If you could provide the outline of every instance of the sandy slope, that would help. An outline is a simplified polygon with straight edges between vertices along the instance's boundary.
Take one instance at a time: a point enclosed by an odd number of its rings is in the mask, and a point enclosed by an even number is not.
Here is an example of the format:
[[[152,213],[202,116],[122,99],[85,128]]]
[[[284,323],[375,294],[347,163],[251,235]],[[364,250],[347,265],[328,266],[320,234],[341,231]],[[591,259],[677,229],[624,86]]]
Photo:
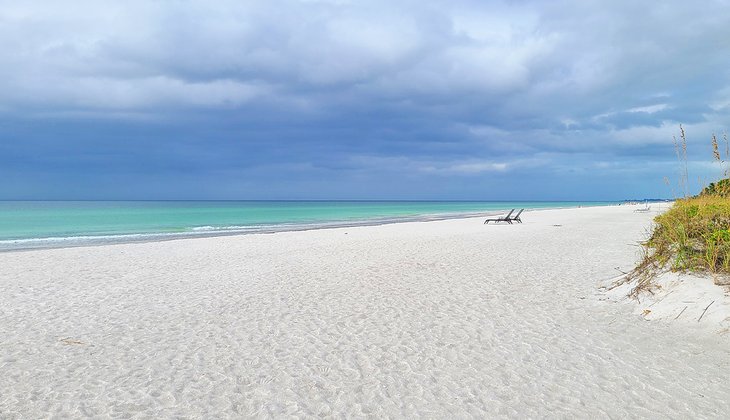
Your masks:
[[[730,286],[718,286],[712,276],[707,274],[675,273],[667,271],[657,274],[652,282],[653,288],[643,291],[636,297],[628,297],[638,284],[636,280],[626,283],[618,280],[626,280],[623,276],[604,285],[608,290],[606,294],[609,299],[619,302],[628,303],[634,307],[634,314],[640,314],[647,320],[679,324],[686,324],[685,327],[725,335],[730,334]],[[722,276],[719,281],[726,282],[728,276]]]
[[[730,390],[726,378],[730,362],[730,340],[725,336],[694,330],[688,325],[645,321],[627,304],[607,302],[596,285],[635,263],[636,247],[654,214],[633,213],[630,207],[526,212],[523,225],[484,226],[479,218],[382,226],[0,254],[0,418],[108,416],[211,418],[299,415],[477,417],[659,417],[727,417],[730,413]]]

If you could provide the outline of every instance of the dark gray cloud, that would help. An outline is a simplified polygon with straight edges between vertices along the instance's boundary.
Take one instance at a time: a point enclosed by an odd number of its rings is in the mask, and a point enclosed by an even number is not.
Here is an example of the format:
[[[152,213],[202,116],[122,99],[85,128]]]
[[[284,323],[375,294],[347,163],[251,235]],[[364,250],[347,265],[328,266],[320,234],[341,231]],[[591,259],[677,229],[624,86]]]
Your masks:
[[[494,1],[284,1],[76,2],[72,5],[37,1],[1,3],[0,37],[8,47],[0,55],[0,175],[13,182],[0,185],[0,198],[62,198],[66,195],[90,198],[400,198],[619,198],[636,195],[668,195],[661,177],[674,175],[671,139],[683,122],[690,136],[690,157],[699,176],[708,177],[717,169],[704,163],[710,134],[730,126],[729,48],[730,18],[727,1],[709,1],[700,6],[674,1],[658,5],[627,1]]]

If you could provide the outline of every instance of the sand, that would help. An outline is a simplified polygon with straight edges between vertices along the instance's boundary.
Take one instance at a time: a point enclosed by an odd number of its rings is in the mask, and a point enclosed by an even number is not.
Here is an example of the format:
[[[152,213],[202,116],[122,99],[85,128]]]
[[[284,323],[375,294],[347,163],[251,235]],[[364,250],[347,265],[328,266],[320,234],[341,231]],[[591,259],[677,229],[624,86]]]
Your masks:
[[[613,301],[598,287],[637,262],[637,242],[643,239],[654,213],[634,213],[630,206],[609,207],[525,212],[522,225],[484,225],[476,218],[352,228],[7,253],[0,254],[0,418],[219,418],[311,416],[358,417],[477,417],[718,418],[730,416],[730,390],[726,378],[730,361],[729,337],[685,324],[646,320],[631,303]]]
[[[633,313],[642,315],[646,320],[683,324],[689,328],[725,335],[730,334],[730,304],[729,287],[717,285],[729,281],[727,276],[718,277],[708,274],[684,273],[671,272],[667,270],[656,275],[650,289],[644,290],[636,296],[627,297],[638,284],[636,280],[627,282],[623,281],[608,282],[604,285],[607,290],[607,297],[614,301],[632,304],[634,308]],[[624,278],[614,280],[624,280]]]

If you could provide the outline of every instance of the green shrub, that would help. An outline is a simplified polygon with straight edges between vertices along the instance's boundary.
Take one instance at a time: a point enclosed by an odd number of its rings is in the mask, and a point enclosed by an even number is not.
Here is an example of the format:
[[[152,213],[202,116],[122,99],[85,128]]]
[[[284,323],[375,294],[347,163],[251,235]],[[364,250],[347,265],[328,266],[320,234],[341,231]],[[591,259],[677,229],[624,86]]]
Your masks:
[[[730,197],[730,179],[723,179],[716,182],[711,183],[706,187],[704,188],[700,194],[700,196],[711,196]]]

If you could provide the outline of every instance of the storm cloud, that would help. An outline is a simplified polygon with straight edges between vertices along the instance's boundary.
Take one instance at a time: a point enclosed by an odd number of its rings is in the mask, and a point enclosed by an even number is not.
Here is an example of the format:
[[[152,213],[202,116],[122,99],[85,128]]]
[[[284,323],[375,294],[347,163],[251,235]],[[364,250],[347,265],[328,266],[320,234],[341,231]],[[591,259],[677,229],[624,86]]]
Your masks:
[[[699,6],[678,0],[655,5],[632,1],[494,1],[311,1],[148,1],[0,2],[0,23],[0,147],[0,198],[176,199],[612,199],[672,196],[662,178],[674,179],[678,169],[672,143],[681,122],[688,133],[691,174],[695,187],[720,173],[710,162],[709,137],[730,127],[730,2],[708,1]]]

